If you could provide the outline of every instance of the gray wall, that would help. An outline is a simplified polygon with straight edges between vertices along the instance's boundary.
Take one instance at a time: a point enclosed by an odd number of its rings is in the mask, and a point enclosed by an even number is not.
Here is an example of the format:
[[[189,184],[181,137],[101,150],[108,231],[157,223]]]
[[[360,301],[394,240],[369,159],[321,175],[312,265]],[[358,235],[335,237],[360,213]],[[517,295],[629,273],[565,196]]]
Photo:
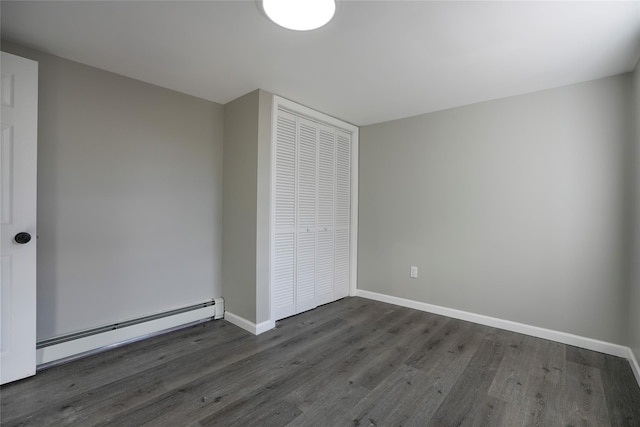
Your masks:
[[[258,135],[259,91],[256,90],[225,105],[224,110],[224,158],[223,191],[222,278],[222,288],[225,301],[225,309],[252,322],[256,322],[256,226]]]
[[[627,342],[628,252],[629,199],[625,193],[629,162],[625,161],[632,137],[631,114],[631,75],[620,76],[363,127],[360,133],[360,155],[358,288],[622,344]],[[411,264],[419,267],[419,279],[408,278]]]
[[[226,310],[254,323],[270,320],[269,264],[270,243],[270,208],[271,114],[273,95],[262,90],[256,90],[224,105],[224,116],[223,243],[222,268],[222,284]]]
[[[635,132],[635,185],[633,189],[635,208],[633,212],[634,224],[634,244],[632,254],[632,271],[630,307],[629,328],[629,344],[633,351],[637,360],[640,361],[640,64],[639,62],[633,75],[634,85],[634,95],[635,107],[634,111]]]
[[[101,70],[3,42],[1,49],[39,61],[38,236],[38,340],[201,302],[221,295],[220,269],[222,172],[222,106]]]

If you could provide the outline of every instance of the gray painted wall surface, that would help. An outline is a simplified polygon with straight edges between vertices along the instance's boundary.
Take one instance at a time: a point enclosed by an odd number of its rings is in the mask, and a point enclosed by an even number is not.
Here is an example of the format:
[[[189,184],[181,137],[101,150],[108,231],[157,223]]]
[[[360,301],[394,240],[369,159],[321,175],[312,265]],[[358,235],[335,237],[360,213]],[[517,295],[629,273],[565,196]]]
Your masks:
[[[259,108],[259,91],[257,90],[224,105],[224,141],[223,204],[222,263],[222,290],[225,301],[225,310],[256,323],[256,220],[257,198],[257,176]]]
[[[640,64],[639,62],[633,75],[634,85],[634,95],[635,107],[634,111],[635,133],[635,185],[633,189],[634,193],[635,209],[633,213],[634,225],[634,244],[632,254],[632,265],[633,273],[631,283],[631,289],[629,325],[629,345],[634,352],[636,359],[640,362]]]
[[[225,308],[230,312],[254,323],[260,323],[270,319],[270,207],[271,115],[273,95],[263,90],[256,90],[229,103],[224,106],[225,120],[224,143],[223,248],[223,294],[225,298]]]
[[[358,288],[622,344],[627,343],[628,251],[628,196],[624,191],[629,162],[625,161],[632,136],[631,115],[631,78],[630,74],[363,127],[360,136]],[[410,265],[419,266],[419,279],[409,278]]]
[[[220,272],[222,171],[222,106],[115,74],[3,42],[3,50],[39,61],[38,268],[37,337],[42,339],[201,302],[221,295]]]

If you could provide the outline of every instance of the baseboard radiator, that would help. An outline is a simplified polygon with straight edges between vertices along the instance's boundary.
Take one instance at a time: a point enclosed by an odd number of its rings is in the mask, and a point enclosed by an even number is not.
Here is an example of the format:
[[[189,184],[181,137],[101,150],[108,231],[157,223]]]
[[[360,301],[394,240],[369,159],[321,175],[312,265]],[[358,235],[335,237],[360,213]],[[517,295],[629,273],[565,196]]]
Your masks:
[[[213,319],[220,319],[224,317],[224,299],[215,297],[213,300],[160,313],[120,322],[49,339],[38,341],[36,345],[37,353],[37,369],[40,370],[122,345],[137,341]]]

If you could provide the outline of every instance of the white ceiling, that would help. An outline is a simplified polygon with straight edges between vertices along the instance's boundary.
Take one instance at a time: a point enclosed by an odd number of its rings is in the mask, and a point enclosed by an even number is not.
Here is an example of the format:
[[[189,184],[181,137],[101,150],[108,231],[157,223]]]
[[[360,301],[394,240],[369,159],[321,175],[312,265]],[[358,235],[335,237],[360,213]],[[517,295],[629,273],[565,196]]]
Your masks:
[[[640,1],[469,1],[339,1],[336,18],[325,27],[308,33],[281,29],[266,18],[258,1],[14,1],[1,1],[1,38],[69,59],[224,104],[259,87],[359,125],[374,123],[603,77],[633,70],[640,55]]]

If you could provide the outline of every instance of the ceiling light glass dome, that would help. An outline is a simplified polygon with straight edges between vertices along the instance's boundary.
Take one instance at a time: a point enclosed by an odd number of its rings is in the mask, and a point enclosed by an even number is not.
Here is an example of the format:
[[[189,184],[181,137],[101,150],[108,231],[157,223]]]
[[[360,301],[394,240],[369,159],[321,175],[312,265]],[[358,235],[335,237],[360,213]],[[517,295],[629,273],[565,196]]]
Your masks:
[[[263,0],[262,4],[265,12],[270,19],[275,23],[285,28],[298,31],[306,31],[320,28],[329,22],[335,14],[336,6],[335,0]]]

